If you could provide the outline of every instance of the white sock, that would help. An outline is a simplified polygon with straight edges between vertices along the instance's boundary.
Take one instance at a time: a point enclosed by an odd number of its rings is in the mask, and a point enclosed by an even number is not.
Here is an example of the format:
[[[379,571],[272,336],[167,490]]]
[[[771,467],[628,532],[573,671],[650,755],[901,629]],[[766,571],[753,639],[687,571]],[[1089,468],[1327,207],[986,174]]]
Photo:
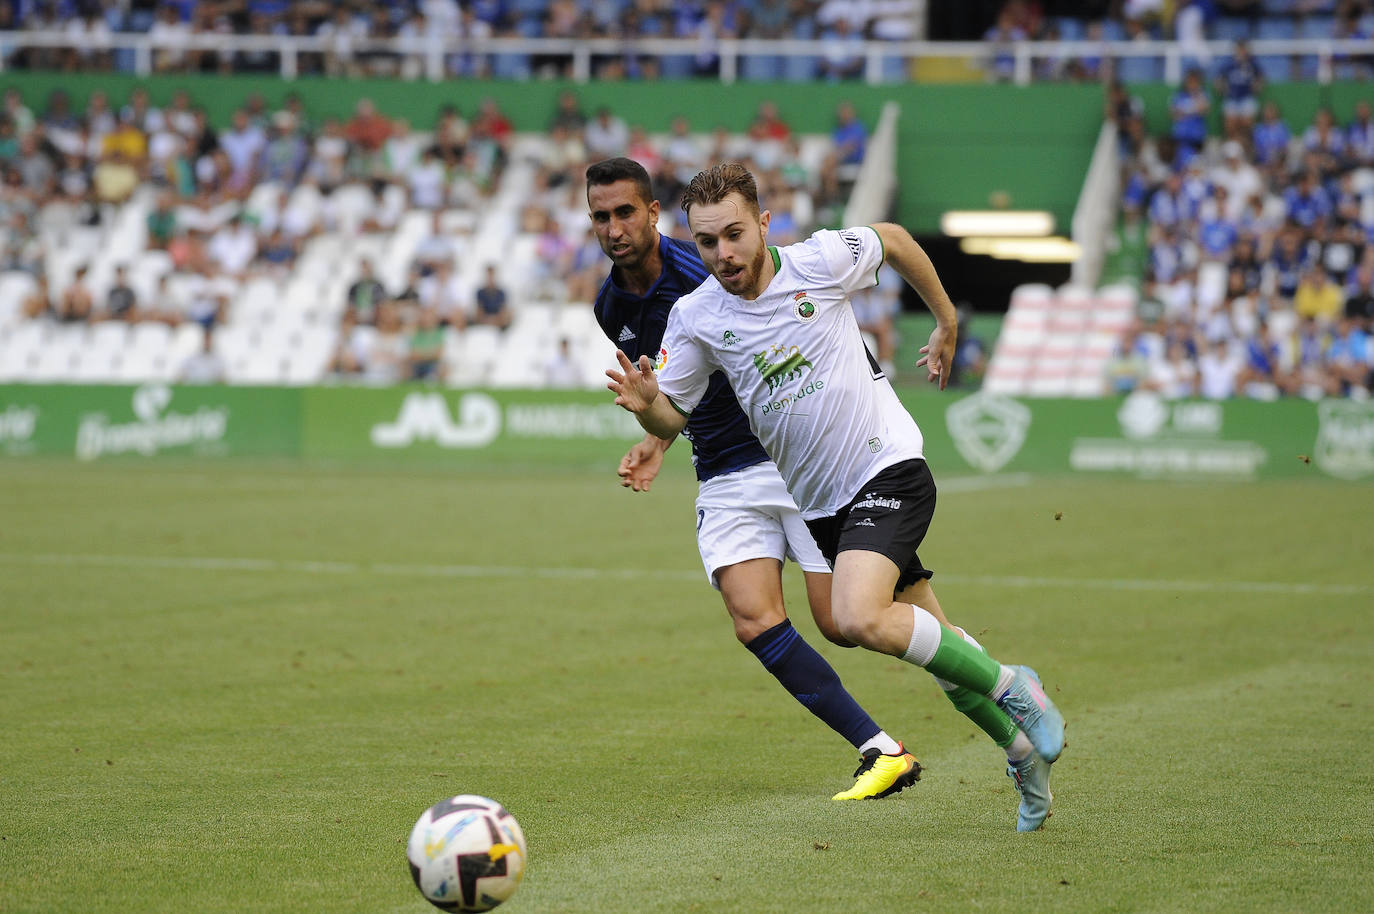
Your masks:
[[[1028,757],[1033,750],[1033,746],[1025,733],[1018,730],[1012,743],[1004,748],[1009,762],[1018,762]]]
[[[1003,663],[999,677],[992,691],[988,693],[990,697],[996,700],[1008,689],[1016,674],[1013,669]]]
[[[932,661],[940,645],[942,627],[938,619],[928,612],[913,604],[913,630],[908,648],[900,659],[923,668]]]
[[[983,651],[982,645],[972,636],[965,630],[955,625],[954,628],[966,642]]]
[[[876,735],[862,744],[859,748],[861,755],[871,748],[876,748],[884,755],[894,755],[901,751],[901,746],[884,731],[880,730]]]

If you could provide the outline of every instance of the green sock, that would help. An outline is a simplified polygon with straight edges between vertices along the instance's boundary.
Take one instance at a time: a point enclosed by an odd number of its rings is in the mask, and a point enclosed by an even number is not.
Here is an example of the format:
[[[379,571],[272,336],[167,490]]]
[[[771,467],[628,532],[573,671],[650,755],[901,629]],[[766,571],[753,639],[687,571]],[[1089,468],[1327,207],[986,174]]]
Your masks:
[[[984,696],[994,690],[1001,672],[1001,665],[978,648],[966,642],[960,634],[942,626],[940,633],[940,643],[931,661],[924,666],[926,670],[939,678]]]
[[[1005,748],[1013,742],[1018,731],[1017,727],[1008,716],[990,699],[963,687],[957,687],[945,692],[954,706],[992,739],[1000,748]]]

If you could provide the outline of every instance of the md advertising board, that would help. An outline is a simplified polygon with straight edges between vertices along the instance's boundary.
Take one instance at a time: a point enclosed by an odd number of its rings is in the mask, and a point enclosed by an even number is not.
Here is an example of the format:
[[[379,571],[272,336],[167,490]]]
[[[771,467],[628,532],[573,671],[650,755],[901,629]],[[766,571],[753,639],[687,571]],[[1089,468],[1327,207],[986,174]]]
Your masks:
[[[455,390],[425,387],[357,388],[194,387],[151,384],[139,386],[0,385],[0,456],[62,455],[82,460],[168,456],[272,456],[344,461],[425,462],[456,466],[613,465],[643,432],[603,391]],[[1100,400],[1030,400],[979,393],[965,395],[919,393],[903,398],[926,434],[926,455],[939,475],[1018,472],[1193,479],[1256,479],[1307,475],[1354,481],[1374,481],[1374,403],[1347,401],[1168,401],[1148,393]]]

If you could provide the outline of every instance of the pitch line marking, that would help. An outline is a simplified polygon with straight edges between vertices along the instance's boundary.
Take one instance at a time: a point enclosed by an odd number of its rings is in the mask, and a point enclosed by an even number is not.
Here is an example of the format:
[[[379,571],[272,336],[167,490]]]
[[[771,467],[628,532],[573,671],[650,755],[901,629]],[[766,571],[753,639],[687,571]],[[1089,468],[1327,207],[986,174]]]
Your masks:
[[[105,567],[202,571],[255,572],[317,575],[368,575],[455,578],[508,578],[574,580],[620,579],[625,580],[652,579],[701,580],[702,572],[671,569],[655,570],[638,568],[606,569],[575,567],[536,567],[489,565],[421,564],[278,560],[259,558],[199,557],[49,553],[44,554],[0,553],[0,564],[59,567]],[[1295,582],[1170,580],[1166,579],[1108,579],[994,575],[940,574],[938,581],[1018,589],[1084,589],[1139,592],[1191,592],[1339,596],[1374,595],[1374,585]]]

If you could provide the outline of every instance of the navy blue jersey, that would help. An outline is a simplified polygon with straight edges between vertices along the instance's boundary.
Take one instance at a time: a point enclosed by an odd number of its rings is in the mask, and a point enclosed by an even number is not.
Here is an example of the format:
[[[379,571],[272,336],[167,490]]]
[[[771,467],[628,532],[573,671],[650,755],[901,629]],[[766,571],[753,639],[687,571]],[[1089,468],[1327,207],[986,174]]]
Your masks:
[[[614,267],[600,290],[595,305],[595,316],[605,335],[634,361],[646,354],[652,361],[657,358],[669,313],[677,299],[698,287],[709,275],[692,244],[661,235],[660,246],[663,268],[659,279],[643,298],[618,287]],[[697,477],[702,481],[767,461],[768,455],[749,429],[748,422],[722,372],[712,373],[706,394],[689,418],[683,435],[691,442]]]

